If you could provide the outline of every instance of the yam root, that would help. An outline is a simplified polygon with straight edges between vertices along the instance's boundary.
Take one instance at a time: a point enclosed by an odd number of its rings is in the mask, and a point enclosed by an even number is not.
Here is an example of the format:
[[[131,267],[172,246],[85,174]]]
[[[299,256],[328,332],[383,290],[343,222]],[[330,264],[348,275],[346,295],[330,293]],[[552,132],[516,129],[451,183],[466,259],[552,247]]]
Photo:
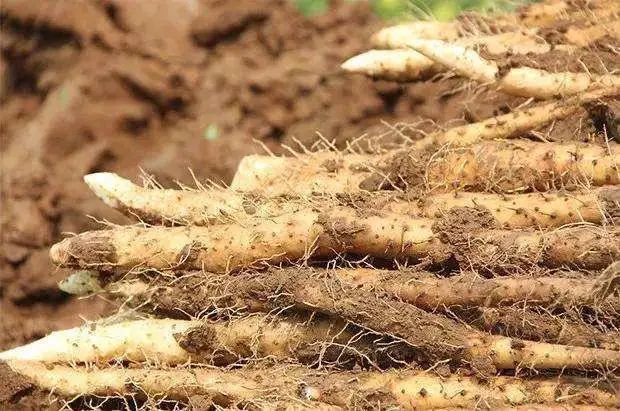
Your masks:
[[[432,195],[422,201],[410,200],[394,194],[378,193],[374,196],[338,197],[319,196],[266,198],[256,194],[249,195],[229,190],[218,190],[198,191],[142,188],[112,173],[97,173],[84,176],[90,187],[103,201],[129,216],[151,224],[173,225],[177,224],[202,226],[223,223],[237,222],[248,219],[276,217],[286,213],[315,208],[327,208],[348,203],[360,210],[368,209],[399,213],[406,215],[419,215],[426,218],[439,218],[453,207],[480,207],[488,209],[501,227],[508,228],[545,227],[558,227],[569,223],[582,222],[602,223],[612,221],[617,217],[620,207],[620,188],[606,188],[574,193],[541,193],[506,195],[460,192]]]
[[[391,42],[390,45],[400,44],[400,47],[389,50],[371,50],[350,58],[341,65],[342,70],[352,73],[357,73],[381,79],[399,81],[410,81],[419,80],[446,70],[445,66],[430,59],[419,52],[409,49],[406,41],[402,43]],[[479,47],[483,46],[487,52],[494,54],[510,53],[515,54],[543,54],[548,52],[552,49],[552,45],[542,44],[534,36],[513,32],[487,36],[478,36],[462,38],[454,43],[462,46]],[[556,48],[572,52],[571,46],[556,46]]]
[[[451,407],[472,407],[482,405],[493,407],[526,403],[553,404],[557,402],[569,404],[587,402],[592,405],[612,407],[619,404],[617,397],[602,389],[591,387],[580,381],[560,378],[526,380],[507,377],[494,377],[483,383],[471,377],[439,377],[429,373],[411,370],[383,373],[361,372],[327,372],[293,366],[275,367],[268,369],[225,371],[214,369],[121,369],[117,368],[99,369],[73,368],[61,365],[50,368],[41,363],[31,362],[7,361],[7,365],[15,373],[30,380],[38,386],[66,397],[89,395],[100,396],[148,396],[186,401],[194,395],[206,396],[216,405],[223,407],[244,407],[287,400],[310,405],[317,402],[351,409],[365,407],[399,407],[403,409],[433,409]]]
[[[340,207],[319,212],[307,210],[284,216],[238,224],[230,224],[205,227],[121,227],[105,230],[86,232],[66,239],[52,246],[50,253],[52,261],[59,266],[105,271],[134,270],[140,269],[177,270],[189,269],[220,272],[296,261],[313,257],[331,258],[346,253],[386,258],[409,259],[437,264],[451,264],[454,257],[466,267],[504,267],[540,265],[551,267],[573,266],[594,269],[603,268],[620,257],[619,232],[613,228],[607,230],[592,226],[563,228],[547,233],[536,231],[517,231],[493,229],[495,222],[492,215],[485,210],[464,208],[450,210],[450,214],[438,221],[408,217],[393,213],[377,215],[360,215],[350,208]],[[471,234],[462,233],[467,228]]]
[[[370,337],[361,332],[355,332],[343,322],[297,316],[281,318],[255,314],[226,322],[165,319],[149,319],[126,321],[113,324],[87,324],[81,327],[54,332],[40,340],[0,353],[0,360],[37,361],[48,363],[104,363],[129,361],[138,363],[143,362],[160,365],[203,363],[220,366],[260,359],[269,358],[285,361],[292,358],[307,364],[319,363],[347,366],[369,360],[376,364],[393,364],[389,359],[398,356],[401,362],[412,357],[411,349],[400,343],[382,347],[373,343],[379,336]]]
[[[558,96],[566,96],[594,90],[598,88],[615,88],[620,87],[620,76],[611,74],[605,75],[593,75],[585,73],[574,73],[570,72],[558,73],[552,73],[542,70],[526,67],[509,68],[503,71],[495,62],[485,59],[472,49],[460,45],[447,43],[439,40],[428,40],[417,39],[409,41],[408,46],[438,63],[458,73],[463,76],[483,83],[496,84],[501,91],[518,96],[548,99]]]
[[[558,369],[563,368],[589,369],[604,366],[613,366],[620,361],[620,351],[615,351],[572,346],[563,346],[482,334],[444,316],[427,312],[398,299],[393,290],[385,289],[381,283],[363,284],[345,281],[335,273],[306,270],[288,270],[244,274],[232,277],[211,277],[206,282],[204,276],[188,277],[176,281],[174,288],[165,285],[148,287],[137,299],[148,298],[149,303],[160,312],[169,315],[181,312],[191,313],[206,312],[210,309],[247,309],[251,311],[264,311],[279,310],[288,307],[312,311],[343,319],[374,332],[382,333],[402,339],[415,348],[419,356],[416,360],[430,365],[449,359],[458,365],[468,364],[475,370],[483,374],[493,373],[494,368],[507,369],[522,367]]]
[[[522,140],[481,142],[468,147],[458,148],[446,147],[437,152],[420,153],[413,150],[405,150],[379,155],[344,155],[340,153],[323,152],[305,156],[300,160],[295,158],[256,156],[248,156],[243,159],[231,185],[232,189],[242,191],[261,190],[270,196],[290,194],[307,195],[314,193],[346,193],[401,188],[423,188],[427,190],[443,192],[460,189],[499,192],[515,192],[533,190],[545,191],[564,188],[572,190],[591,186],[612,185],[620,184],[620,151],[618,144],[610,142],[608,148],[589,144],[567,143],[540,143]],[[328,170],[322,165],[329,160],[343,165],[339,168]]]
[[[468,312],[466,320],[481,329],[492,333],[529,340],[549,342],[557,344],[602,348],[616,351],[620,350],[620,333],[616,331],[602,331],[596,327],[583,322],[578,318],[567,318],[563,316],[553,315],[546,312],[540,313],[531,308],[505,307],[487,307],[474,310],[474,314]]]

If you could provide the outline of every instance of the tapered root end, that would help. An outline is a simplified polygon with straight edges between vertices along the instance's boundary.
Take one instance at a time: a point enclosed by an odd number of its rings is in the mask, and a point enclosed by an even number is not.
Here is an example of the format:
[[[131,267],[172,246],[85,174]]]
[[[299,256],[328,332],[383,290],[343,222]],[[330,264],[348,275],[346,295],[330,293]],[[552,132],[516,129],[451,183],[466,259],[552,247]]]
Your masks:
[[[59,266],[63,266],[68,264],[71,258],[71,257],[68,251],[69,247],[69,243],[72,239],[66,239],[62,241],[53,245],[50,249],[49,255],[53,263]]]
[[[341,69],[347,72],[354,73],[366,73],[368,65],[368,61],[367,52],[350,58],[341,64]]]
[[[116,250],[111,240],[111,235],[109,230],[87,232],[64,240],[54,245],[50,248],[50,257],[53,263],[61,267],[65,267],[89,269],[106,270],[114,267],[117,261],[117,257]]]
[[[114,208],[118,208],[121,205],[123,196],[135,188],[135,185],[128,180],[121,177],[113,173],[105,172],[95,173],[84,176],[84,181],[94,193],[98,197],[106,204]]]

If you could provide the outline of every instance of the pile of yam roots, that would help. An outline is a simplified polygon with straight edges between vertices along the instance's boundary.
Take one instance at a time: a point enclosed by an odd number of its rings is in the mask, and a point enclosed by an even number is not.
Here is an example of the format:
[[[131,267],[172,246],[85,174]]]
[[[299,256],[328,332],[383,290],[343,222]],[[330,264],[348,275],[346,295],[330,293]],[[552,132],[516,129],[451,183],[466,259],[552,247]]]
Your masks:
[[[420,81],[429,75],[460,76],[464,83],[530,99],[497,117],[430,132],[391,148],[353,146],[338,152],[328,143],[287,156],[257,155],[244,158],[230,187],[212,184],[166,190],[147,178],[143,187],[111,173],[89,174],[84,180],[103,202],[136,219],[136,224],[76,234],[51,247],[51,258],[58,266],[77,269],[60,287],[74,294],[97,293],[123,302],[119,315],[75,329],[59,331],[32,343],[0,353],[4,366],[60,398],[123,398],[129,404],[206,404],[217,407],[287,408],[523,408],[584,407],[588,409],[620,407],[620,232],[615,224],[620,215],[618,119],[609,107],[620,95],[620,77],[615,66],[605,73],[551,71],[524,65],[503,65],[480,52],[526,56],[533,62],[553,49],[571,53],[590,53],[594,45],[620,51],[619,1],[592,2],[555,1],[530,5],[517,13],[491,18],[471,15],[451,23],[417,22],[386,28],[372,38],[377,49],[346,61],[344,69],[389,79]],[[598,131],[569,141],[548,141],[541,130],[591,112]],[[548,26],[561,27],[552,37],[543,35]]]

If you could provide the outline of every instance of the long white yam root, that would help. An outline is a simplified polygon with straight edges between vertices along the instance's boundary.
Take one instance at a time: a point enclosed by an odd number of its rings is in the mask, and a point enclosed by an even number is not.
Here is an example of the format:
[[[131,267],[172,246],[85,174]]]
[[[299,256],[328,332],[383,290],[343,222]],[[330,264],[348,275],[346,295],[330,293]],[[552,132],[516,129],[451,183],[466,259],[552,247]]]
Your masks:
[[[493,407],[526,403],[580,403],[587,399],[588,404],[611,407],[620,404],[614,394],[568,379],[561,378],[528,380],[506,377],[492,377],[485,384],[471,377],[439,377],[431,373],[409,370],[382,373],[370,372],[327,372],[292,366],[263,369],[223,370],[213,369],[173,369],[169,370],[149,369],[91,369],[60,366],[49,368],[43,364],[34,362],[6,361],[13,372],[29,379],[38,387],[68,397],[88,395],[150,397],[186,400],[195,395],[205,396],[221,407],[261,406],[264,402],[289,401],[310,405],[319,402],[351,409],[363,407],[392,407],[412,410],[454,407],[474,407],[483,404]]]
[[[255,155],[245,157],[241,162],[231,185],[232,189],[242,191],[262,190],[268,196],[293,194],[308,195],[315,193],[352,193],[364,190],[373,191],[397,187],[414,188],[424,187],[433,191],[447,191],[462,189],[501,192],[511,192],[535,189],[541,191],[556,189],[620,184],[620,145],[610,142],[607,148],[590,144],[568,143],[540,143],[521,140],[510,140],[479,143],[463,148],[445,148],[435,153],[420,153],[415,150],[406,150],[380,155],[347,155],[340,153],[322,152],[295,158],[261,156]],[[335,168],[327,168],[326,164],[340,164]]]
[[[222,366],[250,359],[273,358],[284,360],[292,357],[302,362],[345,363],[351,360],[354,354],[360,353],[372,357],[373,351],[380,349],[361,335],[354,336],[343,322],[303,318],[282,319],[257,314],[225,322],[193,321],[166,319],[149,319],[119,322],[115,324],[88,324],[81,327],[55,332],[35,342],[0,353],[0,360],[15,360],[38,361],[49,363],[102,363],[127,361],[169,365],[193,363],[205,363]]]
[[[184,279],[184,284],[176,283],[174,288],[163,286],[148,290],[150,300],[163,312],[176,309],[188,312],[204,312],[214,305],[220,308],[248,308],[252,310],[268,311],[291,307],[318,312],[346,320],[377,333],[382,333],[401,338],[416,348],[419,356],[417,360],[430,364],[449,359],[456,364],[468,364],[474,369],[485,374],[493,373],[495,368],[508,369],[527,367],[546,369],[577,368],[586,369],[620,365],[620,351],[615,351],[581,347],[556,345],[483,334],[446,317],[424,311],[397,298],[391,290],[383,288],[381,283],[367,284],[343,281],[342,277],[328,272],[312,272],[307,270],[279,272],[275,270],[267,273],[253,273],[223,278]],[[332,295],[335,289],[339,295]]]
[[[473,49],[454,44],[450,44],[439,40],[412,40],[408,43],[409,47],[446,67],[455,71],[461,75],[483,83],[496,84],[500,90],[513,95],[546,99],[561,95],[565,96],[580,93],[599,88],[620,87],[620,75],[594,75],[583,73],[552,73],[542,70],[527,67],[511,68],[502,71],[495,62],[484,59]]]
[[[348,72],[363,74],[376,78],[399,81],[410,81],[419,80],[446,70],[446,67],[418,52],[408,48],[407,43],[403,43],[401,47],[391,50],[371,50],[350,58],[341,65],[342,69]],[[552,45],[540,44],[535,37],[519,33],[505,33],[491,36],[480,36],[464,38],[454,42],[458,45],[476,47],[484,46],[486,51],[493,54],[511,53],[512,55],[519,54],[543,54],[548,52],[552,49]],[[569,51],[573,49],[568,46],[558,46],[554,48]]]
[[[346,200],[324,196],[314,197],[286,197],[264,198],[257,194],[250,195],[230,190],[220,190],[198,191],[142,188],[113,173],[95,173],[83,177],[88,185],[104,202],[131,217],[136,217],[141,221],[153,224],[210,225],[218,223],[237,222],[251,218],[270,218],[315,207],[331,208]],[[370,209],[409,215],[418,215],[428,218],[439,218],[454,207],[480,207],[488,210],[502,228],[555,227],[577,222],[602,223],[615,218],[620,211],[620,188],[603,188],[580,193],[541,193],[506,195],[460,192],[432,195],[421,201],[410,201],[388,193],[364,196],[351,200],[358,210]]]
[[[110,271],[151,268],[164,270],[201,269],[213,272],[226,272],[237,269],[289,262],[311,257],[333,257],[345,252],[376,257],[422,260],[440,264],[449,262],[457,254],[462,264],[487,267],[507,267],[538,264],[554,267],[573,266],[588,268],[604,268],[620,256],[618,236],[620,232],[612,228],[608,231],[595,227],[580,227],[561,229],[548,233],[535,231],[483,230],[494,223],[490,214],[479,210],[451,210],[464,217],[455,217],[457,221],[466,218],[471,225],[467,228],[453,222],[447,217],[438,222],[393,214],[359,216],[354,209],[339,207],[320,212],[307,210],[280,217],[237,224],[229,224],[206,227],[121,227],[108,230],[86,232],[66,239],[52,246],[50,253],[52,261],[59,266]]]
[[[103,202],[129,216],[134,216],[145,222],[170,225],[206,225],[238,221],[240,219],[251,217],[272,217],[295,211],[309,206],[310,202],[305,203],[291,199],[287,201],[275,199],[269,201],[258,194],[247,194],[224,189],[198,190],[153,189],[141,187],[113,173],[105,172],[84,175],[84,180],[89,187]]]

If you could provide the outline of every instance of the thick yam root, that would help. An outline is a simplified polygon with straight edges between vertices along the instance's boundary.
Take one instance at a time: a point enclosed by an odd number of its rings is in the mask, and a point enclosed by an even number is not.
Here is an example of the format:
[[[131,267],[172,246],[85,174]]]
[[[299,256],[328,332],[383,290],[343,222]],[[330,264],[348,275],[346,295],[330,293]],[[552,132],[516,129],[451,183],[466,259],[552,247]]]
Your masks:
[[[514,229],[532,227],[560,227],[567,224],[583,222],[598,223],[612,223],[617,219],[620,208],[620,189],[614,188],[594,189],[585,193],[574,192],[517,194],[510,195],[458,192],[428,196],[421,208],[424,216],[428,218],[440,218],[454,208],[460,207],[481,208],[487,210],[494,218],[498,226],[507,229]]]
[[[127,270],[144,268],[167,269],[203,269],[214,272],[226,272],[234,269],[263,266],[267,263],[275,264],[315,256],[329,256],[349,251],[365,255],[375,255],[380,257],[417,256],[437,255],[439,259],[446,258],[446,247],[434,235],[431,228],[432,220],[401,217],[397,215],[359,217],[354,210],[340,207],[318,213],[309,210],[280,217],[241,224],[220,225],[208,227],[182,227],[162,228],[121,227],[108,230],[86,232],[64,240],[51,248],[50,253],[52,261],[61,266],[95,269],[106,271]]]
[[[593,186],[620,184],[620,150],[617,144],[611,143],[608,153],[607,148],[592,145],[565,143],[546,144],[516,141],[484,143],[469,148],[449,150],[439,159],[432,159],[427,171],[429,186],[433,189],[459,186],[465,188],[478,188],[487,191],[517,191],[529,188],[545,191],[555,188],[595,185]]]
[[[510,68],[504,71],[495,62],[484,59],[473,49],[437,40],[425,40],[418,39],[409,41],[408,46],[438,63],[458,73],[463,76],[483,83],[496,84],[501,91],[518,96],[546,99],[576,94],[601,88],[620,88],[620,76],[614,75],[594,75],[583,73],[552,73],[542,70],[525,67]]]
[[[177,310],[188,313],[206,312],[212,307],[235,309],[243,308],[261,311],[280,310],[284,307],[294,307],[344,319],[371,331],[401,338],[419,351],[419,361],[429,364],[449,359],[457,365],[468,364],[475,370],[486,375],[494,372],[494,368],[507,369],[522,367],[559,369],[564,368],[590,369],[601,367],[620,365],[620,351],[603,350],[582,347],[562,346],[481,334],[457,322],[437,314],[429,313],[398,299],[393,290],[383,288],[383,283],[363,284],[345,281],[340,277],[329,272],[320,272],[287,270],[283,273],[276,271],[227,277],[210,278],[206,283],[204,277],[193,279],[186,278],[183,285],[177,281],[174,289],[164,286],[151,288],[142,291],[142,298],[148,296],[148,301],[162,313],[173,313]],[[337,296],[332,294],[337,290]]]
[[[91,369],[57,366],[50,368],[35,362],[8,361],[7,364],[13,372],[27,378],[40,387],[66,397],[89,395],[98,396],[130,396],[174,399],[184,401],[195,395],[207,396],[216,405],[223,407],[237,407],[258,406],[283,401],[312,405],[317,402],[343,407],[347,409],[385,407],[397,407],[410,410],[464,407],[470,408],[482,404],[491,407],[529,403],[544,404],[578,404],[584,402],[593,405],[613,407],[620,404],[614,394],[574,381],[555,378],[526,380],[507,377],[494,377],[483,383],[471,377],[440,377],[425,372],[409,370],[383,373],[363,372],[324,372],[293,366],[288,366],[254,370],[225,371],[214,369],[173,369],[167,370],[113,369]]]
[[[312,257],[330,257],[346,252],[383,258],[409,258],[445,265],[455,254],[464,266],[507,268],[538,264],[549,267],[578,267],[590,269],[601,269],[620,258],[618,231],[609,231],[594,227],[578,227],[561,229],[547,234],[531,231],[492,230],[468,236],[453,237],[451,231],[460,227],[435,225],[429,220],[371,216],[361,219],[347,209],[331,213],[296,213],[282,221],[266,220],[249,227],[238,225],[224,225],[209,227],[150,228],[126,227],[109,230],[88,232],[67,239],[53,246],[50,253],[53,262],[61,266],[111,271],[150,268],[163,270],[178,269],[202,269],[214,272],[221,272],[297,260]]]
[[[112,173],[95,173],[85,177],[91,188],[103,201],[129,216],[151,224],[173,225],[177,224],[202,226],[223,223],[237,222],[248,219],[277,217],[286,213],[307,209],[332,207],[345,200],[323,196],[291,198],[291,196],[268,198],[231,191],[220,190],[196,191],[142,188]],[[555,227],[577,222],[603,223],[613,221],[617,216],[620,205],[620,190],[615,188],[593,189],[584,193],[543,193],[508,195],[483,194],[460,192],[430,196],[420,204],[420,201],[407,201],[395,195],[383,194],[364,196],[352,201],[359,210],[370,209],[429,218],[439,218],[454,207],[480,207],[488,210],[502,228]]]
[[[424,188],[428,190],[442,192],[462,189],[498,192],[515,192],[535,189],[541,191],[564,188],[572,189],[595,186],[620,184],[620,151],[618,144],[610,142],[608,147],[586,144],[564,143],[539,143],[522,140],[482,142],[465,148],[445,148],[435,153],[419,153],[414,150],[406,150],[380,155],[347,155],[325,152],[304,156],[302,160],[282,157],[248,156],[243,159],[231,185],[232,189],[242,191],[262,190],[266,195],[272,196],[292,194],[307,195],[314,193],[350,193],[399,188]],[[325,162],[335,162],[342,166],[335,169],[325,169]]]
[[[397,348],[406,360],[407,347],[402,344],[389,348],[373,345],[372,340],[361,333],[354,334],[343,322],[295,317],[284,319],[256,314],[226,322],[194,321],[166,319],[151,319],[127,321],[109,325],[101,324],[89,324],[77,328],[55,332],[35,342],[0,353],[0,360],[39,361],[49,363],[74,363],[145,362],[161,365],[200,363],[222,366],[255,359],[269,358],[283,360],[293,358],[305,363],[337,364],[343,366],[369,359],[389,364],[390,352]]]
[[[457,247],[469,247],[461,254],[465,259],[479,269],[486,267],[492,270],[508,271],[534,264],[550,267],[563,267],[593,269],[602,269],[620,258],[620,231],[614,227],[608,230],[594,226],[578,226],[560,229],[544,234],[533,232],[490,231],[471,239],[469,244],[461,243],[462,239],[453,243]]]
[[[349,208],[340,207],[322,212],[304,211],[277,218],[260,220],[254,223],[222,225],[203,227],[121,227],[108,230],[86,232],[66,239],[52,246],[50,253],[52,261],[59,266],[105,271],[134,270],[149,268],[163,270],[202,270],[220,272],[295,261],[312,257],[333,257],[345,252],[387,258],[421,260],[435,264],[449,264],[455,255],[464,266],[487,267],[529,266],[535,264],[551,267],[571,266],[594,269],[603,268],[620,257],[618,232],[592,227],[579,227],[560,229],[546,234],[536,231],[484,230],[493,227],[494,222],[491,213],[474,209],[452,209],[453,219],[449,216],[436,222],[426,219],[409,218],[395,213],[364,216]],[[462,234],[463,224],[473,224],[473,234]]]

